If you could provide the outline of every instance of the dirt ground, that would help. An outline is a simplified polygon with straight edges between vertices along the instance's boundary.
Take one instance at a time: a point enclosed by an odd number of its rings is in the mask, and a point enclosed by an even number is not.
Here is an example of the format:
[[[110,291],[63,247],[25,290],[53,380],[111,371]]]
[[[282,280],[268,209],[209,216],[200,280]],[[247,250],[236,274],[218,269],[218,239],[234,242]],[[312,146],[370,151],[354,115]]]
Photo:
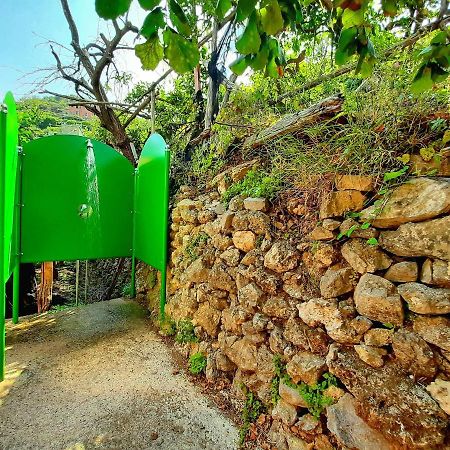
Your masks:
[[[14,327],[10,322],[7,327],[7,378],[0,386],[0,449],[104,449],[221,450],[236,449],[238,431],[229,418],[225,417],[183,374],[175,369],[170,349],[151,328],[145,311],[134,301],[114,300],[80,307],[56,313],[30,317]]]

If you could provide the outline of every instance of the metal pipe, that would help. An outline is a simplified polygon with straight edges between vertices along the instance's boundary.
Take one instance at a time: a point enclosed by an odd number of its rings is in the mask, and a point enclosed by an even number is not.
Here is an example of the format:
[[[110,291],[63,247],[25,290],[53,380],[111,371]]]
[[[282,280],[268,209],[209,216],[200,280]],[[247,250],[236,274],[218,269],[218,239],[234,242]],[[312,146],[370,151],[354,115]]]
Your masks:
[[[133,204],[133,208],[132,215],[133,213],[132,226],[132,248],[131,271],[131,297],[134,298],[136,297],[136,263],[135,250],[136,244],[135,246],[136,224],[136,215],[137,199],[138,179],[139,173],[137,168],[135,168],[134,173],[134,191]]]

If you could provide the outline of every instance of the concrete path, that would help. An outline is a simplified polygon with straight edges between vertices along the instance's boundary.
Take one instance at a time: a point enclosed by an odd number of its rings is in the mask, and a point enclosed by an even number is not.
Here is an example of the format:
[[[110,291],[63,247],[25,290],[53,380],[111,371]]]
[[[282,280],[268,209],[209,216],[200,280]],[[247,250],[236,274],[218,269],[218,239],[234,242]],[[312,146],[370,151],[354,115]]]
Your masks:
[[[170,350],[151,329],[144,310],[133,301],[111,300],[56,313],[30,317],[16,326],[7,324],[7,378],[0,386],[0,450],[25,449],[104,449],[221,450],[236,449],[238,430],[182,373],[175,375]]]

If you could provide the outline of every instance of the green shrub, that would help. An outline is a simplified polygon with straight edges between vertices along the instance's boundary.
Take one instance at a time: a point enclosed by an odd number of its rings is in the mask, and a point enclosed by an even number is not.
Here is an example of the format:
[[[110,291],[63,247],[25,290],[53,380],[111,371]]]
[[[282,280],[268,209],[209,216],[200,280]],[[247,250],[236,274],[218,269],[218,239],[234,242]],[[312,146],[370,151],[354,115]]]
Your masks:
[[[199,352],[190,356],[189,361],[189,370],[192,374],[197,375],[201,373],[205,370],[207,363],[207,358],[200,352]]]
[[[194,331],[194,326],[192,323],[191,319],[183,319],[178,322],[177,327],[177,331],[175,339],[178,343],[189,343],[198,342],[198,339]]]
[[[173,336],[175,335],[177,330],[176,327],[176,322],[168,316],[167,315],[164,319],[159,321],[160,331],[163,335],[168,336]]]
[[[195,261],[199,256],[199,248],[203,245],[209,240],[209,236],[204,232],[200,232],[191,238],[185,248],[184,253],[187,258],[191,262]]]
[[[243,423],[239,431],[239,446],[241,447],[244,443],[251,424],[254,423],[265,410],[263,403],[255,397],[256,396],[243,385],[243,389],[246,396],[244,407],[242,413],[242,419]]]

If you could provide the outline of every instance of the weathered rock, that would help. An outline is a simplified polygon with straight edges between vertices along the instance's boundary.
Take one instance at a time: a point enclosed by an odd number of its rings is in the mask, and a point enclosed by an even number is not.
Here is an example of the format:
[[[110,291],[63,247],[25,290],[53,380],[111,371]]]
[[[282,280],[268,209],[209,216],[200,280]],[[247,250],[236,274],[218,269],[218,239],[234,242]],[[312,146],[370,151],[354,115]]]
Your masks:
[[[383,356],[387,356],[387,352],[385,349],[362,344],[359,345],[355,345],[354,348],[360,359],[372,367],[382,367],[384,364]]]
[[[241,195],[237,195],[230,200],[228,207],[229,210],[233,212],[236,212],[243,209],[244,207],[244,199]]]
[[[252,323],[253,326],[256,331],[261,331],[265,330],[268,324],[269,320],[269,318],[260,313],[257,313],[253,316]]]
[[[269,203],[267,199],[266,198],[256,197],[249,197],[244,200],[244,205],[245,209],[252,211],[261,211],[266,212],[269,208]]]
[[[314,327],[320,324],[324,325],[329,336],[334,340],[341,343],[355,344],[359,343],[363,336],[371,326],[371,320],[360,316],[352,319],[346,317],[338,307],[336,300],[330,298],[329,300],[318,298],[303,303],[297,306],[300,318],[309,326]]]
[[[271,294],[276,294],[278,287],[280,284],[280,280],[275,276],[262,268],[253,268],[252,273],[252,277],[258,285],[262,288],[264,292]]]
[[[339,220],[329,219],[324,219],[322,223],[322,227],[328,230],[332,231],[337,229],[340,227],[341,223]]]
[[[198,258],[192,262],[186,270],[183,276],[184,279],[187,284],[207,282],[210,275],[210,270],[205,263],[204,258]]]
[[[217,249],[221,251],[225,250],[233,245],[233,242],[229,236],[226,236],[222,234],[215,234],[211,239],[211,244]]]
[[[418,266],[417,262],[413,261],[404,261],[391,265],[383,277],[387,279],[394,282],[401,282],[403,283],[416,281],[418,277]]]
[[[238,300],[240,304],[248,308],[256,308],[262,301],[264,294],[262,290],[254,283],[250,283],[243,287],[238,290]]]
[[[421,281],[427,284],[450,288],[450,261],[435,260],[427,259],[422,266],[421,275]]]
[[[450,313],[450,289],[431,288],[419,283],[412,282],[404,284],[398,286],[398,292],[407,303],[410,310],[419,314],[428,314],[433,315]]]
[[[232,225],[233,219],[235,214],[233,212],[227,211],[220,217],[220,221],[221,231],[225,233],[229,233],[232,229]]]
[[[255,372],[257,369],[257,351],[256,347],[246,335],[245,337],[232,343],[233,344],[229,346],[225,346],[224,351],[226,355],[232,362],[242,370],[248,372]]]
[[[427,342],[437,346],[446,351],[450,351],[450,319],[442,316],[440,317],[433,317],[419,316],[414,318],[413,326],[413,330]]]
[[[354,290],[356,283],[356,275],[351,268],[344,268],[336,270],[330,267],[320,280],[320,287],[321,295],[325,298],[334,298],[352,291]]]
[[[431,219],[450,211],[450,184],[449,180],[443,179],[433,179],[424,177],[420,177],[409,180],[394,190],[380,213],[375,205],[364,210],[361,214],[361,219],[371,221],[374,226],[380,228],[395,228],[408,222],[420,222]]]
[[[264,266],[278,273],[282,273],[294,269],[298,263],[299,255],[296,249],[286,241],[279,241],[274,243],[270,250],[266,254],[264,258]]]
[[[339,259],[340,256],[338,250],[334,248],[331,244],[323,243],[319,243],[313,254],[314,266],[322,268],[326,268],[330,266]]]
[[[256,234],[259,235],[267,235],[270,230],[270,219],[268,215],[260,211],[250,211],[248,214],[248,228]]]
[[[269,336],[269,344],[271,351],[275,354],[284,354],[284,352],[288,344],[286,341],[283,336],[283,330],[282,328],[278,326],[274,326],[274,327]]]
[[[332,231],[327,229],[322,226],[318,226],[312,230],[307,236],[307,240],[308,239],[312,241],[333,240],[336,235],[337,234]]]
[[[255,234],[250,231],[237,231],[233,233],[232,241],[235,247],[242,251],[247,252],[255,248],[256,238]]]
[[[204,224],[208,222],[210,222],[216,219],[217,215],[214,211],[207,209],[205,210],[203,210],[199,211],[198,215],[198,219],[199,223]]]
[[[316,437],[314,443],[314,449],[317,450],[335,450],[335,449],[327,436],[322,434]]]
[[[297,412],[296,407],[291,404],[286,402],[281,398],[277,403],[275,407],[272,412],[272,418],[280,420],[287,425],[290,426],[294,424],[297,418]]]
[[[366,198],[361,192],[354,190],[344,190],[330,193],[327,197],[323,199],[320,208],[320,217],[321,219],[337,217],[342,217],[346,213],[352,211],[361,211],[363,208],[364,202]]]
[[[341,252],[344,258],[355,271],[361,273],[374,272],[386,269],[391,265],[392,259],[376,246],[371,246],[361,239],[351,239],[342,246]]]
[[[187,288],[183,288],[177,291],[170,299],[167,305],[167,313],[172,319],[177,320],[184,319],[190,317],[192,317],[196,310],[197,310],[198,304],[195,297],[195,290]]]
[[[327,427],[333,434],[340,444],[346,448],[362,450],[391,450],[393,448],[383,435],[378,431],[370,427],[357,413],[356,409],[357,401],[351,394],[346,394],[335,404],[327,407]]]
[[[442,379],[437,379],[429,385],[428,385],[426,389],[430,394],[438,403],[442,410],[446,412],[450,416],[450,381],[440,380]]]
[[[221,312],[215,309],[210,306],[209,302],[205,302],[200,304],[200,305],[193,317],[192,323],[201,327],[208,335],[212,337],[216,337],[218,332],[218,328],[221,317]]]
[[[288,446],[288,450],[312,450],[315,446],[311,443],[309,443],[290,432],[285,432],[286,441]]]
[[[337,190],[355,190],[359,191],[368,192],[374,190],[374,181],[373,177],[369,176],[359,175],[336,175],[335,182]]]
[[[291,307],[285,297],[278,295],[279,296],[270,297],[267,299],[262,308],[262,312],[266,315],[270,317],[276,317],[282,319],[288,319],[290,315],[294,312],[293,308]]]
[[[220,258],[229,266],[234,267],[238,265],[241,257],[240,252],[237,248],[229,248],[220,254]]]
[[[294,426],[295,432],[307,441],[313,440],[314,436],[322,433],[322,427],[321,422],[316,419],[312,414],[308,413],[298,418],[298,419]]]
[[[393,333],[395,332],[391,329],[383,328],[373,328],[365,333],[364,337],[364,341],[366,345],[377,347],[381,347],[386,346],[392,343]]]
[[[380,234],[379,244],[386,250],[398,256],[417,257],[430,257],[450,261],[449,242],[450,244],[450,215],[442,218],[427,221],[420,223],[407,223],[402,225],[395,231],[385,231]]]
[[[404,313],[402,303],[395,286],[389,281],[381,277],[371,274],[364,274],[360,279],[355,289],[354,296],[356,308],[359,313],[371,319],[384,323],[390,323],[399,326],[403,325]]]
[[[228,372],[234,371],[237,367],[221,350],[217,350],[216,353],[216,366],[219,371]]]
[[[222,263],[218,264],[215,264],[211,270],[209,274],[209,279],[207,280],[212,288],[224,290],[230,292],[236,292],[236,285],[233,279],[226,270],[226,266]]]
[[[419,448],[428,449],[442,444],[445,438],[448,421],[445,414],[421,386],[398,371],[394,363],[386,362],[382,368],[373,368],[361,361],[354,350],[332,346],[328,355],[327,361],[330,372],[337,376],[346,387],[357,399],[356,412],[370,426],[381,431],[387,440],[395,442],[404,448]]]
[[[279,394],[282,399],[286,402],[294,406],[305,408],[307,408],[308,404],[302,396],[300,395],[299,390],[292,387],[287,384],[282,380],[280,380],[279,387]]]
[[[270,352],[265,344],[263,344],[258,348],[257,355],[257,377],[262,381],[270,384],[275,375],[275,369],[273,361],[274,357],[274,354]]]
[[[302,274],[295,272],[286,272],[283,278],[283,283],[282,290],[286,293],[291,297],[297,299],[303,299],[305,295],[305,289],[303,285]]]
[[[429,346],[420,336],[413,332],[402,329],[395,332],[392,345],[395,356],[395,360],[403,369],[419,378],[423,377],[430,378],[434,376],[436,372],[437,365],[434,357],[433,352]]]
[[[324,358],[310,352],[306,352],[302,351],[302,352],[297,353],[287,365],[286,370],[294,383],[303,382],[310,385],[315,385],[327,368]]]
[[[308,326],[302,320],[292,317],[290,317],[286,324],[284,332],[284,338],[298,347],[303,350],[312,352],[323,356],[327,353],[329,340],[326,333],[320,328],[314,329]]]

